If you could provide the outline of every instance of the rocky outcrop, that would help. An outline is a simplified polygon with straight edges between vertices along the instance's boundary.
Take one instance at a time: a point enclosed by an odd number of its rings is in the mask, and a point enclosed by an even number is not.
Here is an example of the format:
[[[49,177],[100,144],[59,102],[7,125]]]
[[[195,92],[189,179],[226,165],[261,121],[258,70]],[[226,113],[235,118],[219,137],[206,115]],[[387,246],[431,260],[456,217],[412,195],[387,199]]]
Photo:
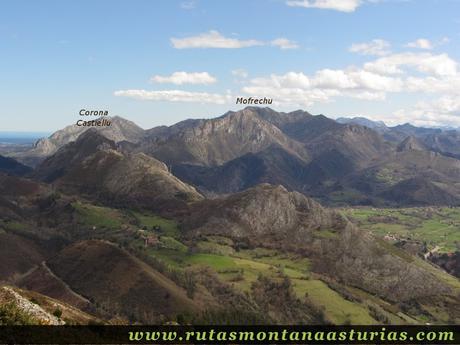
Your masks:
[[[12,303],[23,313],[29,316],[31,319],[36,320],[37,324],[44,325],[63,325],[66,323],[64,321],[46,311],[38,305],[30,301],[17,292],[13,288],[6,286],[2,286],[0,293],[0,300],[3,299],[2,303]]]
[[[237,238],[249,239],[254,245],[279,245],[291,243],[296,245],[309,242],[313,230],[338,228],[344,224],[345,220],[338,215],[322,208],[318,203],[296,192],[288,192],[284,187],[263,184],[228,197],[214,200],[207,200],[194,205],[191,216],[187,219],[185,227],[191,229],[194,235],[208,234],[219,234]]]

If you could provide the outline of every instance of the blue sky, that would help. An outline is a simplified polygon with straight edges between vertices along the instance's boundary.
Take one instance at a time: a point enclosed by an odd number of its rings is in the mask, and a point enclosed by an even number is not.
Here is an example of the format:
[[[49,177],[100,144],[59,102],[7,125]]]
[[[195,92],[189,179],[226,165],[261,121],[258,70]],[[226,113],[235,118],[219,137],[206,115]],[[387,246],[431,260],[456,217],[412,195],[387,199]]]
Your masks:
[[[188,118],[213,117],[242,106],[235,105],[235,97],[273,97],[273,108],[284,111],[303,109],[316,114],[321,113],[334,118],[341,116],[364,116],[394,124],[408,122],[420,125],[442,126],[460,126],[460,0],[247,0],[219,1],[192,0],[182,1],[101,0],[11,1],[5,0],[0,3],[0,91],[2,120],[0,130],[52,131],[77,121],[79,109],[105,110],[133,121],[145,128],[172,123]]]

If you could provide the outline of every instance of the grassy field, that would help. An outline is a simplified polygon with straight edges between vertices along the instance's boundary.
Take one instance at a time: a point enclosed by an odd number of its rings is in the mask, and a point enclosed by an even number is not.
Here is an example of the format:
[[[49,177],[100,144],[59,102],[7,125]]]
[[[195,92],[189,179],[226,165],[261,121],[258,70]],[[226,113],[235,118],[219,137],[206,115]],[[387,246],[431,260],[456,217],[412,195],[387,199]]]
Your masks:
[[[372,324],[376,322],[369,313],[366,303],[358,303],[349,301],[331,288],[317,277],[313,277],[309,271],[310,263],[308,259],[291,256],[267,249],[259,248],[231,253],[230,255],[216,254],[224,245],[215,243],[211,241],[205,241],[206,245],[205,249],[208,253],[197,252],[191,253],[183,250],[163,249],[148,249],[149,254],[159,259],[177,269],[183,269],[187,267],[195,267],[206,266],[214,270],[222,280],[231,284],[238,290],[251,292],[251,286],[261,274],[276,279],[282,279],[285,275],[291,279],[295,293],[301,298],[308,297],[318,308],[322,309],[329,320],[334,323]],[[400,321],[401,319],[393,316]]]
[[[453,252],[460,249],[460,208],[446,208],[422,207],[420,208],[386,209],[364,208],[352,208],[342,209],[341,212],[363,229],[369,230],[378,235],[384,236],[389,234],[401,239],[405,238],[425,242],[430,250],[438,245],[440,252]]]
[[[117,229],[121,227],[124,221],[123,216],[120,211],[114,209],[78,202],[76,202],[71,205],[75,209],[77,216],[77,221],[81,224],[91,227],[111,229]]]
[[[162,234],[173,237],[178,236],[179,230],[176,221],[166,219],[153,214],[144,213],[136,212],[131,212],[137,220],[141,228],[146,227],[147,229],[151,229],[155,227],[160,227]]]
[[[215,271],[221,280],[227,282],[236,289],[251,294],[251,285],[262,275],[281,280],[289,276],[295,293],[302,299],[306,298],[324,312],[325,316],[331,323],[374,324],[383,318],[394,324],[424,322],[421,318],[414,319],[404,314],[399,310],[392,310],[386,302],[361,290],[343,287],[339,289],[323,277],[311,272],[311,264],[309,259],[265,248],[244,249],[236,250],[233,241],[228,238],[217,236],[207,236],[195,242],[189,242],[182,237],[177,222],[146,212],[123,211],[82,203],[73,203],[79,222],[89,227],[96,226],[97,231],[103,238],[137,250],[161,262],[172,270],[180,271],[189,268],[208,267]],[[460,210],[444,208],[432,209],[389,209],[379,210],[368,208],[342,209],[341,212],[362,227],[382,236],[389,234],[425,241],[432,247],[439,246],[445,251],[454,250],[460,239]],[[155,233],[160,240],[157,246],[145,247],[140,233]],[[400,251],[394,251],[399,255],[404,255],[403,259],[411,262],[415,258]],[[331,231],[325,231],[317,235],[329,238],[337,235]],[[382,245],[391,251],[392,244],[381,239]],[[420,259],[416,259],[423,265],[429,265]]]
[[[325,313],[332,322],[336,324],[352,323],[357,324],[372,324],[376,322],[369,314],[369,312],[366,307],[360,304],[351,302],[345,299],[335,291],[328,287],[327,284],[319,280],[294,280],[294,287],[299,296],[308,296],[308,298],[324,308]]]
[[[325,283],[318,279],[310,279],[310,275],[305,272],[308,268],[308,264],[300,269],[300,262],[292,261],[286,258],[274,256],[264,259],[256,260],[245,258],[202,253],[188,254],[171,251],[161,251],[160,257],[177,266],[207,266],[216,271],[221,279],[230,283],[239,290],[250,292],[252,283],[256,281],[260,274],[277,279],[282,279],[283,275],[287,275],[291,280],[295,291],[299,298],[303,298],[307,295],[312,302],[324,311],[326,316],[331,322],[338,323],[350,322],[357,324],[368,324],[375,323],[365,306],[348,301],[338,293],[330,288]],[[249,257],[255,254],[245,251],[244,256]]]
[[[15,231],[25,230],[28,227],[24,224],[19,222],[13,221],[9,222],[5,222],[3,226],[8,230]]]

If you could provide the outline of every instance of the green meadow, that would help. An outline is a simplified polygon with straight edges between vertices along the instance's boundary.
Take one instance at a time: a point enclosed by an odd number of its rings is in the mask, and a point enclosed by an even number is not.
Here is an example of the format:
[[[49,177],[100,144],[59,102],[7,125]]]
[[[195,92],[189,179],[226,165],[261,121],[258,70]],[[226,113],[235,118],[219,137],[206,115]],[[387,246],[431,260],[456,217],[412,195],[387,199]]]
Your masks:
[[[350,287],[339,288],[324,277],[311,271],[311,261],[306,258],[265,248],[235,249],[232,239],[219,236],[207,236],[191,242],[181,235],[179,224],[174,221],[148,212],[123,211],[78,202],[73,204],[79,223],[97,227],[95,233],[153,258],[172,270],[181,271],[187,268],[200,268],[207,267],[216,272],[219,278],[241,292],[250,293],[252,284],[262,275],[281,280],[287,277],[291,280],[293,290],[300,299],[307,299],[323,312],[328,321],[337,324],[374,324],[386,320],[394,324],[423,322],[423,315],[414,319],[399,310],[391,310],[388,303],[363,291]],[[364,229],[369,230],[381,237],[390,233],[397,236],[426,242],[429,247],[439,246],[442,251],[450,251],[455,249],[460,241],[460,210],[447,208],[382,209],[362,208],[340,209],[344,215]],[[424,265],[428,264],[400,250],[396,250],[390,242],[378,239],[383,246],[408,261],[416,260],[417,264]],[[157,246],[145,247],[141,233],[155,233],[160,241]],[[318,233],[318,237],[336,237],[334,232],[326,230]]]
[[[342,209],[341,212],[361,228],[370,231],[379,236],[392,235],[398,238],[415,240],[425,243],[429,249],[439,247],[439,252],[453,252],[460,249],[460,208],[436,207],[422,207],[418,208],[385,209],[365,208],[350,208]]]

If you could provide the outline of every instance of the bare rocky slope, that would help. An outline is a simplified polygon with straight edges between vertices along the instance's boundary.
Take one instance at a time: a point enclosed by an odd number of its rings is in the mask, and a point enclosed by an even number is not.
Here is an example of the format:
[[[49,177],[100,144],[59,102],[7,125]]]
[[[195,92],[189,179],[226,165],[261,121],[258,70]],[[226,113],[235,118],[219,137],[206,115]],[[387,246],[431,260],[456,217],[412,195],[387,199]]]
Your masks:
[[[46,326],[88,324],[101,323],[101,320],[80,310],[60,301],[35,292],[5,285],[0,287],[0,325],[7,326],[39,325]]]

